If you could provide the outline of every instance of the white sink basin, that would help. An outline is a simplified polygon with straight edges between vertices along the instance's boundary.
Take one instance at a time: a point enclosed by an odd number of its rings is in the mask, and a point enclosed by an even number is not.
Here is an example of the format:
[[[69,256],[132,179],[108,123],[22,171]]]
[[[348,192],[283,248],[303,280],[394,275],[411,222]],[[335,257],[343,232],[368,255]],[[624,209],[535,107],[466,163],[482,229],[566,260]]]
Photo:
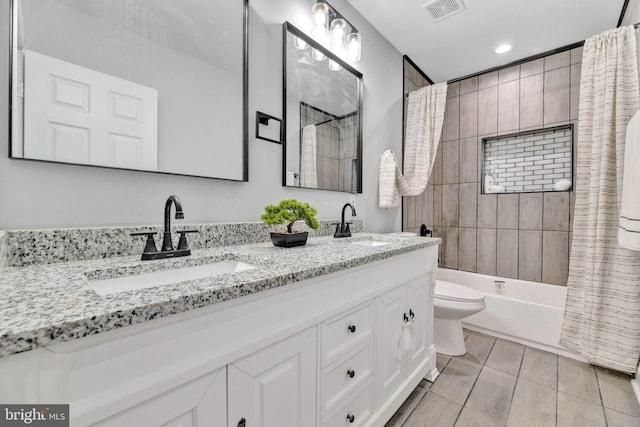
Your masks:
[[[358,241],[352,242],[354,244],[371,247],[382,246],[390,244],[391,243],[386,241],[372,240],[362,240]]]
[[[98,295],[107,295],[115,293],[148,288],[177,283],[189,280],[193,280],[257,268],[255,266],[241,261],[231,260],[217,262],[189,267],[177,268],[173,269],[107,279],[93,280],[89,280],[89,287],[93,289]]]

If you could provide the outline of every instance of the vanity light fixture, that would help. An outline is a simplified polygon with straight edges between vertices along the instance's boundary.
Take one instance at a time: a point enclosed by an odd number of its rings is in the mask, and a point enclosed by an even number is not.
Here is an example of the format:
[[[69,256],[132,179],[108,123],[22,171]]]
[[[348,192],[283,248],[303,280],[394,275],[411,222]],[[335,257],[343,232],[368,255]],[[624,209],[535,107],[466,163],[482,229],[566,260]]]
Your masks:
[[[495,49],[495,53],[498,54],[502,54],[507,52],[511,50],[514,47],[510,44],[505,44],[507,43],[503,44],[502,44]]]
[[[357,30],[332,7],[328,3],[320,1],[316,3],[312,6],[312,13],[313,27],[311,31],[312,37],[324,46],[341,58],[350,62],[358,62],[361,58],[361,37]],[[319,60],[324,60],[326,56],[314,49],[313,54],[314,59]],[[334,61],[329,61],[329,67],[333,70],[338,70],[342,67]],[[297,43],[296,46],[300,49],[305,49]]]

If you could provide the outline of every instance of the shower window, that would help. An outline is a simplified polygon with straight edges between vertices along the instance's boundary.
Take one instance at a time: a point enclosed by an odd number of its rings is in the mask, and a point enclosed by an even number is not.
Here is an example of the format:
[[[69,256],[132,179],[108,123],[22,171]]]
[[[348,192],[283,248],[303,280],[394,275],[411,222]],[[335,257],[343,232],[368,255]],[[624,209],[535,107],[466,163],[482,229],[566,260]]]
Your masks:
[[[483,194],[558,191],[566,191],[572,189],[572,165],[573,125],[566,125],[550,128],[533,130],[495,137],[483,138],[482,151],[483,152],[481,184]]]

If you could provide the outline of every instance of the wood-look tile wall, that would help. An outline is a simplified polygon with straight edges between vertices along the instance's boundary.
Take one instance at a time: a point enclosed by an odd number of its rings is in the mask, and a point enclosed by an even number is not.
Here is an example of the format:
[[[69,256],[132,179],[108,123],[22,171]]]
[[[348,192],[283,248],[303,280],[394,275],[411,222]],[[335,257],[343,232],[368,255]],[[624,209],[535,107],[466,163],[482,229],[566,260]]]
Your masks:
[[[482,138],[572,123],[577,126],[582,47],[495,71],[449,85],[442,137],[428,187],[422,195],[403,198],[403,230],[418,232],[421,223],[434,230],[434,236],[444,239],[440,249],[440,266],[511,278],[566,285],[571,237],[571,212],[575,198],[572,192],[523,193],[519,194],[480,194],[480,182]],[[409,64],[405,63],[405,86],[412,81],[407,79]]]

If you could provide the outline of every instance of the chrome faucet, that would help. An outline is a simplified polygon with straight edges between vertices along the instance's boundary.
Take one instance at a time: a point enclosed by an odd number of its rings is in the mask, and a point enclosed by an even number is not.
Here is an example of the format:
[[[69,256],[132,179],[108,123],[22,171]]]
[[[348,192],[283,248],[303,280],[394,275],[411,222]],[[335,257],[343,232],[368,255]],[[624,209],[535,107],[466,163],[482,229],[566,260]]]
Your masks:
[[[350,237],[351,235],[349,224],[345,222],[345,212],[347,207],[351,207],[352,216],[356,216],[356,211],[353,205],[347,203],[342,207],[341,218],[341,223],[336,225],[336,229],[334,234],[334,238]]]
[[[170,195],[165,203],[164,216],[164,229],[163,238],[162,251],[171,251],[173,250],[171,234],[171,222],[170,218],[171,208],[172,203],[175,204],[175,219],[184,219],[184,215],[180,199],[174,195]]]
[[[141,260],[151,260],[187,256],[191,254],[185,234],[198,232],[198,230],[178,230],[180,236],[177,249],[173,248],[171,233],[171,222],[170,217],[171,209],[171,205],[175,204],[175,219],[184,219],[181,201],[176,195],[170,195],[165,203],[164,216],[164,222],[163,241],[161,251],[157,251],[154,238],[157,233],[156,231],[131,233],[132,236],[146,236],[147,238],[144,251]]]

